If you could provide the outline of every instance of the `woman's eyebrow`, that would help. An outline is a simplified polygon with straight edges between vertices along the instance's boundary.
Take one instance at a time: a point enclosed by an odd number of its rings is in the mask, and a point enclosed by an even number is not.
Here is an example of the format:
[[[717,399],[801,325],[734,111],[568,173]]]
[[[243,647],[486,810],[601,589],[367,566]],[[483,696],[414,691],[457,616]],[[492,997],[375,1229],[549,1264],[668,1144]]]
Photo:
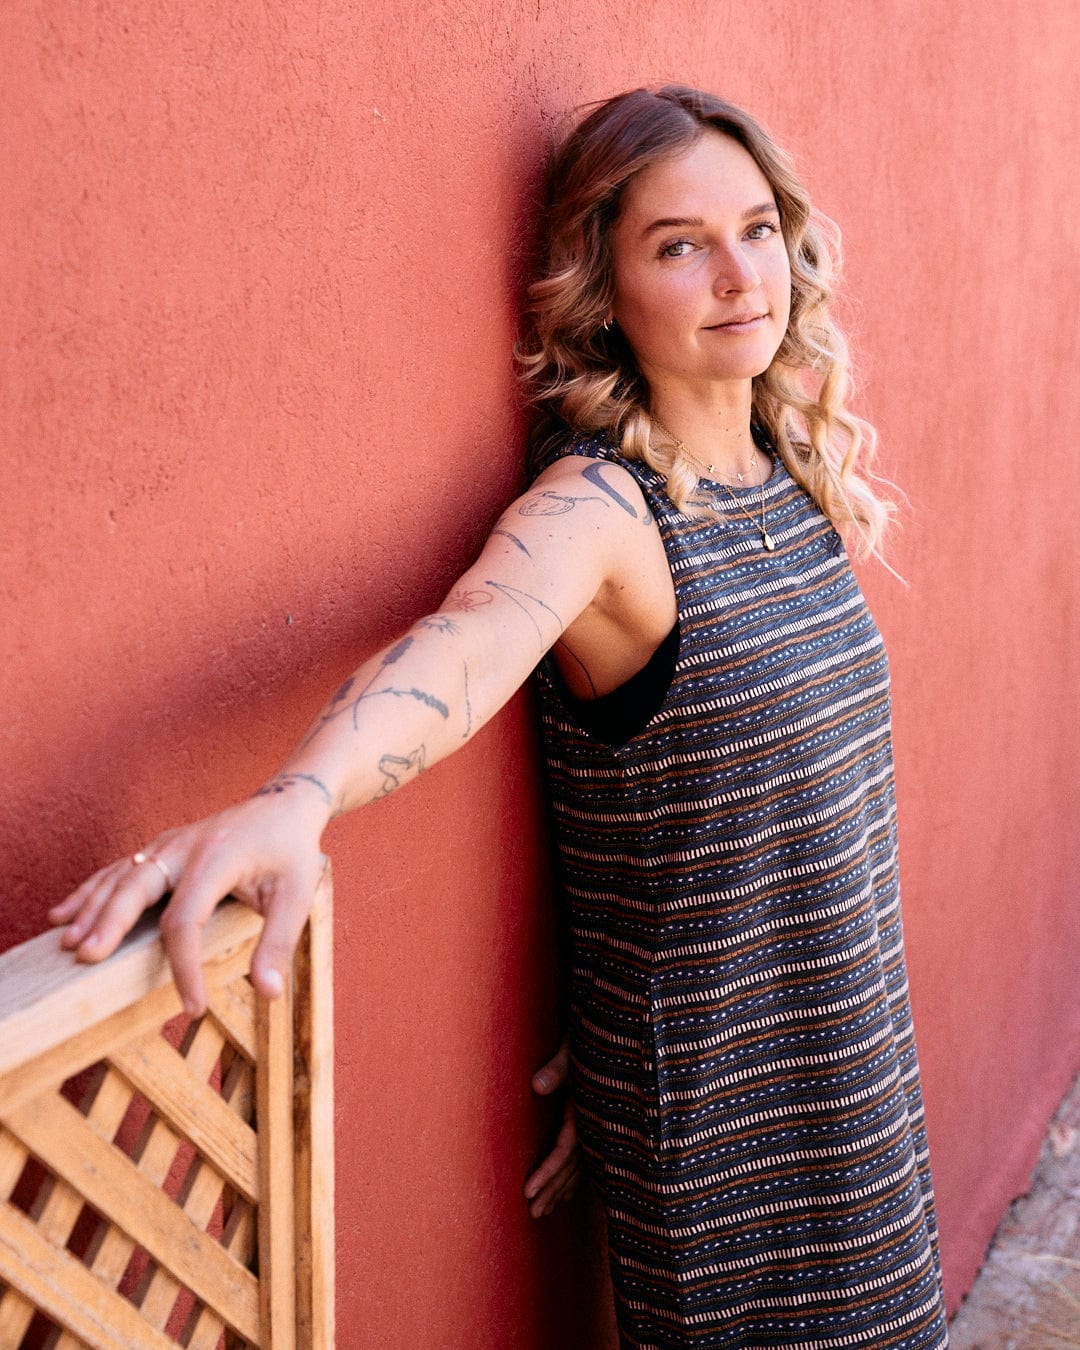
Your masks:
[[[704,224],[704,220],[700,217],[671,217],[656,219],[641,232],[643,238],[658,230],[668,228],[693,227],[701,228]]]
[[[645,238],[658,230],[670,228],[702,228],[706,222],[700,217],[666,217],[655,220],[643,229],[641,238]],[[779,208],[775,201],[767,201],[746,209],[741,215],[744,220],[759,216],[765,213],[779,214]]]

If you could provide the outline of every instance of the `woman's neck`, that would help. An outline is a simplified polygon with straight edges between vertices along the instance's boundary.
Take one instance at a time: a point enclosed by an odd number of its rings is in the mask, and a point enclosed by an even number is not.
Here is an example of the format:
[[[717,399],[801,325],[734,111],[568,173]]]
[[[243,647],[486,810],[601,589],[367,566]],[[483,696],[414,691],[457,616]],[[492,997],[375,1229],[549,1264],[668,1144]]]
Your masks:
[[[686,455],[702,475],[722,481],[735,481],[748,472],[752,472],[761,452],[756,448],[751,429],[751,391],[748,383],[745,390],[732,391],[735,396],[703,398],[672,390],[651,391],[650,410],[659,428],[681,442]],[[768,465],[757,464],[758,470],[767,473]]]

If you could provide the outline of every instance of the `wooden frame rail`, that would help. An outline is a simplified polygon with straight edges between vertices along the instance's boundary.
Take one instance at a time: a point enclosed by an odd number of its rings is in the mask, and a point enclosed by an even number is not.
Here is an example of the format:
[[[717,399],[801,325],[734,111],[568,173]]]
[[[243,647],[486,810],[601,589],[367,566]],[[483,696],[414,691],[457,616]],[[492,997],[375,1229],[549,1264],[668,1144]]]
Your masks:
[[[221,906],[207,927],[204,948],[210,1009],[197,1021],[184,1016],[151,916],[142,921],[112,958],[95,966],[78,966],[50,932],[0,956],[0,1350],[159,1350],[180,1345],[192,1350],[330,1350],[334,1343],[334,1275],[331,888],[328,870],[297,954],[292,981],[283,997],[270,1003],[257,997],[246,973],[262,919],[235,901]]]

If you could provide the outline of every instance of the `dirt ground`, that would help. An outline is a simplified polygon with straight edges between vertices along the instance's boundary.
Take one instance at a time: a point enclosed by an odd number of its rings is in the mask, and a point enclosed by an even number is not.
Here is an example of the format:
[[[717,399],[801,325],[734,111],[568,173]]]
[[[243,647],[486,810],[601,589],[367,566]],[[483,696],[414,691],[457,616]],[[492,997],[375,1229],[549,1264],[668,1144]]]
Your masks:
[[[1080,1347],[1080,1081],[1078,1077],[1051,1124],[1029,1192],[1015,1201],[1003,1220],[974,1287],[950,1326],[950,1350],[1063,1350],[1067,1347]]]

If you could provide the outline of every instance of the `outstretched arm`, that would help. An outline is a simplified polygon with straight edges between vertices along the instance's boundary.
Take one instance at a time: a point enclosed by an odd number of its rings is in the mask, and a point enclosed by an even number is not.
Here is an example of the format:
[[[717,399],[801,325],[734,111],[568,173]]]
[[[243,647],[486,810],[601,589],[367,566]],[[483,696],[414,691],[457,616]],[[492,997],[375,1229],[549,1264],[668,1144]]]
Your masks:
[[[171,881],[172,896],[160,919],[163,937],[185,1008],[196,1014],[206,1007],[201,965],[201,930],[221,898],[233,893],[262,912],[267,920],[252,962],[252,980],[268,998],[279,993],[325,861],[318,842],[331,817],[391,793],[466,742],[512,696],[547,649],[612,586],[614,579],[632,575],[640,559],[642,527],[650,518],[631,476],[611,466],[567,458],[552,467],[503,514],[477,562],[457,582],[440,608],[359,667],[330,699],[283,768],[249,800],[188,826],[161,834],[142,850],[161,865],[123,859],[101,870],[49,912],[52,922],[70,925],[63,940],[82,960],[97,961],[111,953],[145,908],[161,899]]]

